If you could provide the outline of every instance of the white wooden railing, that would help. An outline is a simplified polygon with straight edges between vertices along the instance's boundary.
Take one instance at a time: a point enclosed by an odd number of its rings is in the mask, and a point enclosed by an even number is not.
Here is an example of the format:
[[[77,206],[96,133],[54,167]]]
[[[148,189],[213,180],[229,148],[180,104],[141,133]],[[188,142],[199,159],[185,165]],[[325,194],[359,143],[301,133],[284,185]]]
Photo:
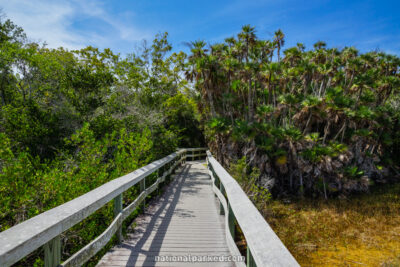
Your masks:
[[[240,255],[239,251],[234,241],[235,231],[235,223],[237,223],[244,235],[247,245],[247,266],[256,266],[260,267],[275,266],[289,267],[290,266],[300,266],[294,258],[274,232],[247,196],[235,179],[223,168],[219,162],[215,160],[211,153],[207,150],[207,163],[210,175],[213,182],[213,190],[221,204],[220,208],[221,214],[225,214],[226,235],[226,240],[230,250],[233,255]]]

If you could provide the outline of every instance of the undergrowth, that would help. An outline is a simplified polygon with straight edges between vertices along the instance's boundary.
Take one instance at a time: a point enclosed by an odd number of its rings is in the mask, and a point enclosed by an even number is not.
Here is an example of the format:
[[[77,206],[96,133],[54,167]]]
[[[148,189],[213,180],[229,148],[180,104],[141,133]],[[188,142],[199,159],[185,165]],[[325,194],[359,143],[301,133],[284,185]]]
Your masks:
[[[376,186],[371,188],[369,193],[356,194],[349,197],[322,199],[301,198],[273,199],[268,190],[255,184],[259,170],[248,166],[244,158],[231,165],[230,170],[231,175],[236,178],[244,190],[281,240],[297,260],[301,266],[400,266],[400,184],[395,184]]]
[[[266,219],[278,236],[302,266],[400,266],[400,184],[374,188],[370,194],[363,194],[344,199],[317,200],[313,199],[291,200],[274,200],[269,203],[266,212]]]

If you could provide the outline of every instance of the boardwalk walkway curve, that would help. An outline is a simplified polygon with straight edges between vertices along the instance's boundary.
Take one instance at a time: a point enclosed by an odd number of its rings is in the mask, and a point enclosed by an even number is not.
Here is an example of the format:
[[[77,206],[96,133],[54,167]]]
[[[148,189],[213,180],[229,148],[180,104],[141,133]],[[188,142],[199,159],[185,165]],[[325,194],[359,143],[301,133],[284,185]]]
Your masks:
[[[131,173],[111,181],[75,199],[32,218],[0,233],[0,266],[9,266],[15,263],[33,251],[43,246],[45,254],[45,266],[81,266],[107,244],[113,235],[117,235],[120,245],[107,253],[99,263],[99,266],[187,266],[190,262],[168,262],[160,256],[187,256],[191,256],[238,256],[240,253],[234,241],[235,228],[239,227],[243,232],[247,245],[246,266],[298,266],[297,262],[275,234],[236,182],[212,156],[210,152],[207,152],[207,165],[198,161],[186,162],[187,158],[194,159],[206,156],[205,148],[194,149],[182,149],[162,159],[158,160]],[[60,235],[112,200],[114,204],[115,218],[108,228],[98,237],[61,264],[61,246]],[[145,216],[141,217],[135,232],[123,240],[121,229],[122,222],[144,201],[145,197],[157,189],[160,184],[170,177],[177,168],[180,170],[158,203],[146,212]],[[142,192],[135,201],[122,208],[122,194],[131,187],[140,182]],[[195,266],[245,266],[244,262],[236,262],[229,258],[229,262],[218,262],[214,259],[200,263],[196,261]],[[146,177],[156,172],[160,174],[155,182],[150,186],[146,186]]]

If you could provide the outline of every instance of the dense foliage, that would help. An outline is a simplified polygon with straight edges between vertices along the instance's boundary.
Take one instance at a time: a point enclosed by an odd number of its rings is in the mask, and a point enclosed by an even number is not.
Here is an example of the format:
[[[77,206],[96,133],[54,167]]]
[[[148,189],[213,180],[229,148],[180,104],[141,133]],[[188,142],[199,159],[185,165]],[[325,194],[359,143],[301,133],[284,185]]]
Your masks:
[[[257,38],[254,27],[244,26],[236,38],[227,38],[224,42],[206,46],[205,41],[192,42],[186,78],[196,82],[195,87],[201,95],[200,108],[209,147],[226,166],[245,156],[249,173],[254,168],[259,169],[260,173],[257,183],[270,189],[276,194],[294,192],[326,196],[355,191],[366,191],[371,184],[398,178],[400,143],[399,129],[400,109],[399,91],[400,87],[399,58],[382,52],[359,53],[353,46],[342,49],[327,48],[325,42],[317,42],[312,50],[308,50],[301,44],[283,51],[284,35],[279,29],[272,40],[262,40]]]
[[[202,147],[202,134],[198,127],[197,108],[183,74],[185,53],[172,53],[166,34],[158,34],[151,45],[144,43],[142,48],[124,58],[107,49],[102,51],[91,46],[77,51],[69,51],[62,48],[50,49],[43,45],[29,42],[22,29],[9,20],[0,18],[0,232],[22,221],[77,197],[115,178],[130,172],[154,160],[171,153],[179,147]],[[63,258],[76,251],[102,232],[113,218],[112,206],[108,205],[63,235]],[[139,190],[134,188],[124,195],[125,202],[133,201]],[[31,264],[39,251],[26,260]]]
[[[322,42],[317,43],[309,51],[301,44],[283,51],[284,35],[280,30],[276,32],[273,40],[258,40],[253,27],[245,26],[237,36],[206,48],[206,43],[202,41],[191,42],[191,54],[188,58],[184,52],[173,53],[166,34],[158,34],[150,45],[145,42],[135,53],[122,57],[108,49],[100,50],[90,46],[80,50],[50,49],[41,44],[29,42],[22,29],[2,16],[0,20],[0,232],[20,222],[77,197],[111,180],[172,152],[178,147],[199,147],[204,145],[201,120],[210,149],[241,183],[260,210],[265,210],[271,195],[300,194],[329,196],[358,191],[367,191],[370,185],[399,179],[400,143],[400,90],[399,57],[379,52],[359,53],[355,48],[347,47],[343,49],[329,48]],[[63,259],[69,256],[104,230],[113,217],[112,205],[108,205],[63,234]],[[135,186],[124,195],[124,203],[132,201],[139,192]],[[21,264],[36,262],[41,265],[38,250]]]

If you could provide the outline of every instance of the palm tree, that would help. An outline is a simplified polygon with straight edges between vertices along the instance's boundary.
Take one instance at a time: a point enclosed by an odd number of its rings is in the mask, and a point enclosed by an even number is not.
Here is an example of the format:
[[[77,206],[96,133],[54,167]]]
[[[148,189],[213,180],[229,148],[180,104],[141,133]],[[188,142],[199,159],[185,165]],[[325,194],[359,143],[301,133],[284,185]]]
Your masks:
[[[297,43],[296,45],[299,50],[299,51],[304,52],[305,50],[305,45],[302,43]]]
[[[284,41],[285,43],[284,37],[285,37],[283,33],[279,28],[275,33],[274,36],[274,42],[277,49],[278,62],[280,62],[280,51],[283,46],[284,46]]]
[[[242,32],[239,33],[238,36],[239,41],[244,42],[244,52],[243,50],[247,72],[244,78],[247,80],[247,87],[248,93],[247,92],[248,115],[248,119],[250,122],[253,120],[254,114],[253,98],[254,92],[252,86],[252,68],[250,64],[249,66],[249,59],[250,53],[255,43],[256,37],[255,32],[255,28],[250,26],[251,25],[246,25],[242,27]]]
[[[204,48],[205,44],[198,44],[198,49],[194,48],[189,59],[189,73],[194,72],[201,97],[201,104],[210,108],[204,110],[205,121],[213,117],[223,122],[230,121],[229,129],[210,136],[210,147],[214,147],[226,163],[244,155],[252,155],[247,164],[261,168],[264,175],[278,177],[276,186],[281,192],[287,189],[292,192],[296,190],[313,193],[318,192],[327,197],[331,186],[337,183],[339,192],[347,181],[358,182],[349,177],[341,178],[344,174],[340,171],[355,164],[359,168],[369,168],[365,173],[379,173],[371,159],[393,154],[393,150],[400,154],[400,149],[387,145],[393,142],[400,147],[400,138],[392,138],[398,136],[400,78],[399,73],[400,61],[398,57],[376,52],[361,54],[353,47],[341,49],[328,48],[325,42],[318,41],[311,50],[306,51],[303,43],[282,51],[285,37],[281,30],[276,31],[273,40],[261,40],[256,37],[254,28],[246,24],[236,38],[227,38],[223,43],[211,46],[209,52]],[[272,159],[281,154],[290,155],[290,161],[276,166]],[[319,177],[323,177],[324,190],[318,189]],[[273,59],[276,49],[278,58]],[[308,138],[308,136],[322,136],[317,138]],[[355,157],[361,161],[355,161],[350,157]]]
[[[201,87],[202,96],[207,97],[211,112],[212,116],[216,118],[216,114],[214,102],[212,94],[210,87],[211,82],[209,78],[210,77],[208,64],[209,62],[209,56],[206,54],[209,50],[205,49],[206,43],[201,40],[190,43],[191,49],[192,54],[188,58],[190,68],[185,72],[185,75],[190,82],[195,78],[196,82],[200,82],[202,80],[203,85],[205,85]]]

